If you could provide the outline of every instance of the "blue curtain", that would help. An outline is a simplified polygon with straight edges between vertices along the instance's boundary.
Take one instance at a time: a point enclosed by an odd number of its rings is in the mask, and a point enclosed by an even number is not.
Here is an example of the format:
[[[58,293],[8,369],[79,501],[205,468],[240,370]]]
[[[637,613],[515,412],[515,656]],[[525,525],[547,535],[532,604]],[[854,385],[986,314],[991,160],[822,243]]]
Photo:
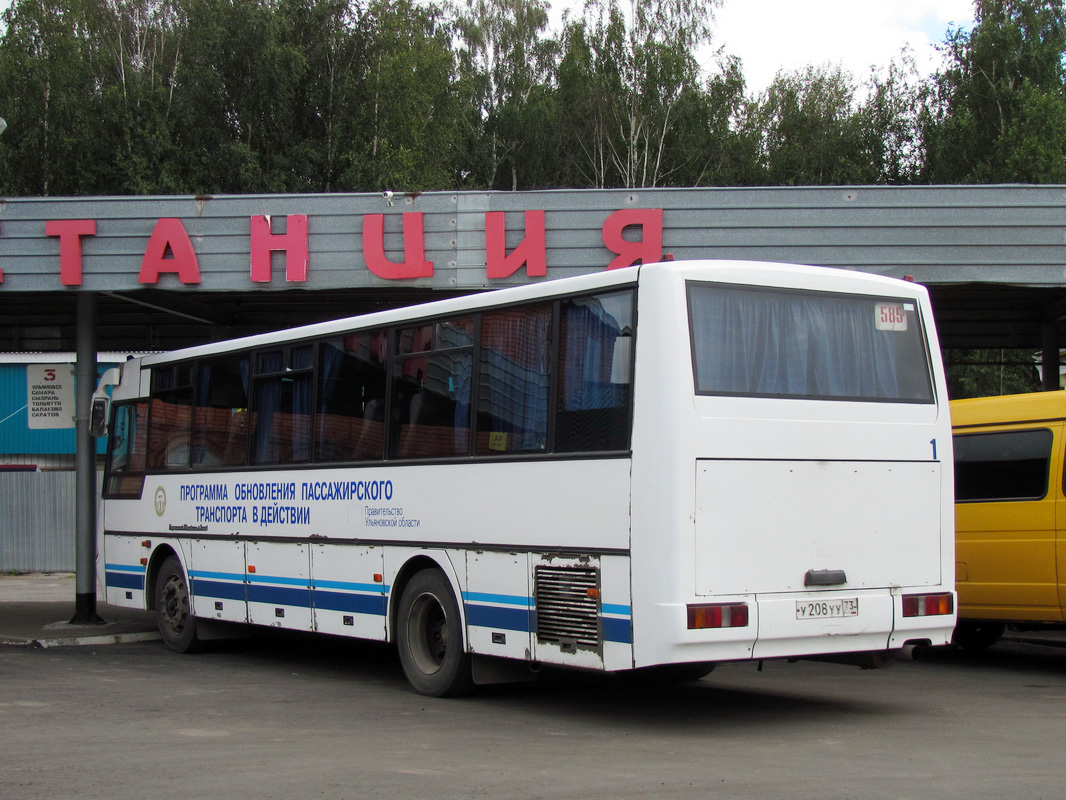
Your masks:
[[[277,461],[278,452],[272,435],[275,415],[280,411],[282,387],[280,378],[258,378],[254,385],[254,406],[256,417],[253,444],[253,462],[262,464]],[[280,372],[283,366],[283,352],[272,352],[258,355],[258,372]]]
[[[690,308],[698,392],[761,396],[926,400],[932,397],[928,388],[927,365],[914,313],[907,314],[908,330],[877,330],[875,323],[876,298],[749,290],[695,285],[690,292]],[[901,381],[900,364],[920,374]]]

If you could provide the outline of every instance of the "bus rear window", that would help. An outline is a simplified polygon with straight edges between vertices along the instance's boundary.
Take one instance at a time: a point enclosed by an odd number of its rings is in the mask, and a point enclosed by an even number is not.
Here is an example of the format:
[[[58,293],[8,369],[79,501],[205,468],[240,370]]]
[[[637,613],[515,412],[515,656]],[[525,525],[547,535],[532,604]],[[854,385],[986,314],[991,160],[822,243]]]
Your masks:
[[[688,297],[696,393],[714,395],[912,403],[933,403],[933,395],[927,351],[917,307],[913,300],[745,287],[689,282]]]

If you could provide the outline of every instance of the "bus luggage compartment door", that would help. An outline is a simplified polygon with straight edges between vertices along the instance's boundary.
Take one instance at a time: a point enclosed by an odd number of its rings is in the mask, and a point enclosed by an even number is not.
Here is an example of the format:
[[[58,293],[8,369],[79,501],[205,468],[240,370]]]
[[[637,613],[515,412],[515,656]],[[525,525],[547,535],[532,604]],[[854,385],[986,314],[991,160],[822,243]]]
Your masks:
[[[799,616],[798,605],[804,598],[857,600],[859,613],[853,617],[850,611],[827,624],[845,636],[893,631],[893,617],[888,588],[939,585],[942,579],[940,463],[794,460],[698,460],[696,472],[695,578],[697,596],[758,594],[760,607],[786,595],[789,614],[767,615],[778,620],[774,631],[759,629],[759,641],[766,646],[771,638],[789,639],[817,634],[818,623]],[[882,589],[886,602],[874,602],[869,590]]]
[[[699,460],[696,478],[696,593],[700,595],[763,593],[937,585],[941,582],[941,496],[939,462]],[[808,586],[808,574],[842,572],[846,582],[835,586]]]

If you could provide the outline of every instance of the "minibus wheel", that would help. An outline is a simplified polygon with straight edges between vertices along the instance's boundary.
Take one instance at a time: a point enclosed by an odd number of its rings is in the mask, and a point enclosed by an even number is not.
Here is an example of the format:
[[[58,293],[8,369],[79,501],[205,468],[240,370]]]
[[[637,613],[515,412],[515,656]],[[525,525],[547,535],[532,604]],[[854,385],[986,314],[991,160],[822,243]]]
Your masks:
[[[953,633],[952,643],[964,650],[971,651],[985,650],[995,644],[1002,637],[1006,627],[1005,623],[985,622],[969,622],[959,621]]]
[[[177,557],[169,556],[163,563],[157,576],[155,606],[157,624],[164,643],[171,649],[180,653],[194,652],[201,649],[202,643],[197,636],[195,617],[191,614],[191,598],[185,574]]]
[[[403,670],[412,687],[421,694],[435,697],[454,696],[469,693],[473,688],[470,654],[465,652],[463,632],[458,604],[447,578],[440,570],[428,569],[415,574],[403,591],[397,617],[397,644]]]

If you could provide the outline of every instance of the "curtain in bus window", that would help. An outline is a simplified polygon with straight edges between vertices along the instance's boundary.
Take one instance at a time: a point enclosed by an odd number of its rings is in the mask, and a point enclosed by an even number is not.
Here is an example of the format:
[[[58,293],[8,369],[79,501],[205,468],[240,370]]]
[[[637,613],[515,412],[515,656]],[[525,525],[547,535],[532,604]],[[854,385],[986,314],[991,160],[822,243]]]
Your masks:
[[[237,466],[245,464],[247,460],[248,422],[248,400],[249,360],[247,354],[203,363],[199,370],[196,407],[194,411],[191,463],[193,467]]]
[[[387,331],[352,334],[323,343],[320,347],[320,379],[318,408],[316,418],[316,435],[315,458],[321,461],[379,459],[383,457],[386,377]]]
[[[470,451],[470,414],[473,331],[473,317],[428,324],[399,331],[396,368],[393,374],[392,417],[390,458],[430,458],[468,455]]]
[[[933,401],[927,359],[914,302],[853,296],[731,288],[698,284],[690,286],[690,310],[697,392],[712,394],[922,402]]]
[[[258,354],[256,368],[261,377],[257,377],[254,383],[253,407],[254,411],[253,462],[259,464],[304,462],[308,459],[311,405],[311,372],[285,371],[287,354],[282,351]]]
[[[564,301],[561,305],[560,370],[554,449],[558,452],[584,452],[625,450],[629,448],[632,335],[632,292],[626,291]]]
[[[482,318],[479,385],[477,451],[479,455],[543,452],[547,445],[547,425],[549,402],[551,305],[546,304],[486,313]]]

